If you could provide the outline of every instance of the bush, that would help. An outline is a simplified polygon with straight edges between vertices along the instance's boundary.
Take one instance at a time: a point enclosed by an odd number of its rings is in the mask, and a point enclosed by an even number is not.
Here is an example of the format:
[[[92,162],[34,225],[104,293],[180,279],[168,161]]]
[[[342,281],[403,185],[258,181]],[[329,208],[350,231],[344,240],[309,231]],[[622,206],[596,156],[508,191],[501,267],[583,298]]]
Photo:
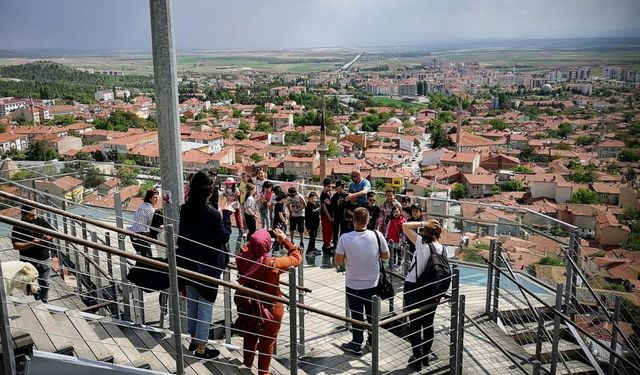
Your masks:
[[[589,204],[595,204],[600,202],[599,195],[595,192],[584,188],[580,188],[575,192],[571,195],[570,203]]]
[[[562,259],[555,257],[544,257],[537,263],[541,265],[560,266],[564,266],[564,263]]]
[[[467,262],[474,263],[483,264],[485,263],[484,258],[480,255],[479,250],[476,249],[463,247],[461,250],[462,259]]]

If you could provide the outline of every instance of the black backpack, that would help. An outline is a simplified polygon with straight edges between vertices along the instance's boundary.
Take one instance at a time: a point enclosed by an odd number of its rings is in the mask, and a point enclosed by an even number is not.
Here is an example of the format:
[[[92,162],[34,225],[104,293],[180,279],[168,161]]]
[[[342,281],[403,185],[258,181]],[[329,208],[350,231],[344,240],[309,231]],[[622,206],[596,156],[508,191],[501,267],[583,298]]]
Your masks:
[[[416,280],[417,288],[423,287],[421,291],[420,293],[426,296],[425,300],[435,297],[440,299],[449,288],[451,281],[452,272],[446,254],[446,250],[443,249],[442,254],[438,254],[433,243],[428,243],[431,255],[425,268],[424,272],[417,276]],[[411,268],[409,272],[413,269],[419,260],[417,257],[416,260]],[[418,257],[418,252],[416,252],[414,256]],[[426,285],[430,286],[424,287]]]

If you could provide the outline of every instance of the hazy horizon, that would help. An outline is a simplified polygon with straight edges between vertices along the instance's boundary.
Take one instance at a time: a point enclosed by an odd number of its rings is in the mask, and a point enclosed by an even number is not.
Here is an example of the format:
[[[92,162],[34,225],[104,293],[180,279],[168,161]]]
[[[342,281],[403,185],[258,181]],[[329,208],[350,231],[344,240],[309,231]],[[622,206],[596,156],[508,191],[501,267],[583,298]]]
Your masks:
[[[238,1],[174,0],[172,4],[177,51],[257,51],[291,49],[428,46],[469,42],[605,38],[616,37],[639,37],[640,0],[539,0],[534,2],[513,0],[451,0],[445,1],[403,0],[250,0]],[[149,52],[151,44],[148,1],[113,0],[109,2],[62,0],[54,2],[35,0],[24,2],[9,0],[3,5],[5,17],[0,25],[0,33],[7,36],[0,45],[0,51],[70,51]]]

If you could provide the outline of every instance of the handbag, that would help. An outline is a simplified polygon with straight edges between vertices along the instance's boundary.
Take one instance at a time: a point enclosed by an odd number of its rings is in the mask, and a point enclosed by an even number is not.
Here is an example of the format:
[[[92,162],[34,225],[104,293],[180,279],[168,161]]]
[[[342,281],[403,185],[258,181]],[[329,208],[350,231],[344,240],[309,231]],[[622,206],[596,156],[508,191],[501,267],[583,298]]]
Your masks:
[[[136,261],[136,265],[127,273],[126,277],[130,282],[139,287],[145,292],[150,292],[168,289],[170,284],[167,270],[143,263],[139,264]],[[152,259],[166,263],[168,262],[167,258],[150,258]]]
[[[378,282],[376,289],[376,293],[379,298],[383,300],[388,299],[394,297],[395,293],[394,287],[387,277],[381,257],[379,260],[380,270],[380,274]],[[373,231],[377,241],[378,247],[379,254],[381,250],[380,239],[377,232]]]

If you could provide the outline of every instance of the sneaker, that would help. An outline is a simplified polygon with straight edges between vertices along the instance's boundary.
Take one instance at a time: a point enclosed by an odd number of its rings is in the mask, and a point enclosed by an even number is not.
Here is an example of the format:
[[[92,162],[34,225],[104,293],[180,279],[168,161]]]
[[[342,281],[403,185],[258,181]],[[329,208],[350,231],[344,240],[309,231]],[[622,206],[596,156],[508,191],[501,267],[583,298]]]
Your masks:
[[[344,343],[341,345],[341,349],[345,351],[359,356],[363,354],[362,345],[351,342],[347,342],[349,343]]]
[[[205,359],[214,359],[218,357],[220,353],[219,350],[206,348],[204,353],[201,354],[196,351],[194,351],[194,355],[196,358]]]
[[[408,364],[410,368],[417,372],[421,371],[423,366],[422,365],[422,361],[420,360],[416,360],[413,355],[409,359]]]
[[[194,352],[197,348],[197,344],[193,342],[192,341],[189,345],[188,350],[190,352]]]

